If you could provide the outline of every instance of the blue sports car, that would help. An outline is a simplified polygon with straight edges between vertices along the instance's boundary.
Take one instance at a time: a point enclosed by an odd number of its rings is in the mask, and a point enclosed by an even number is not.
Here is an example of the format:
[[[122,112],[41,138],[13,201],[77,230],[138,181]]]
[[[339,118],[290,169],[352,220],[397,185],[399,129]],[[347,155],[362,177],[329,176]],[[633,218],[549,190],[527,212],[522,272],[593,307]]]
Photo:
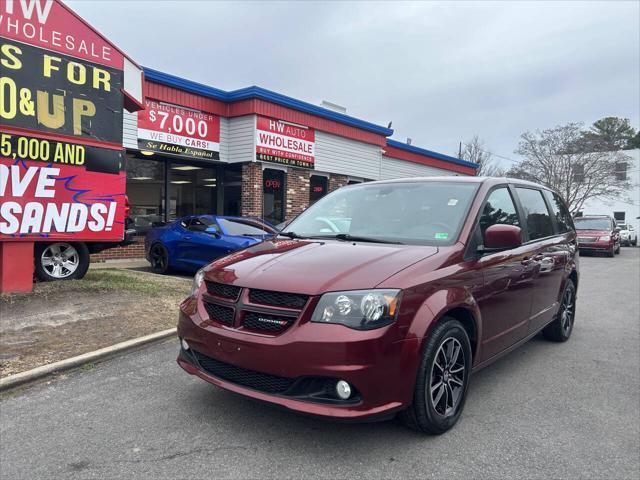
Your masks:
[[[276,234],[277,230],[269,224],[259,219],[254,218],[207,215],[195,215],[180,218],[164,226],[154,228],[147,233],[145,239],[145,248],[146,256],[154,272],[164,274],[171,270],[176,270],[194,272],[217,258],[237,250],[250,246]]]

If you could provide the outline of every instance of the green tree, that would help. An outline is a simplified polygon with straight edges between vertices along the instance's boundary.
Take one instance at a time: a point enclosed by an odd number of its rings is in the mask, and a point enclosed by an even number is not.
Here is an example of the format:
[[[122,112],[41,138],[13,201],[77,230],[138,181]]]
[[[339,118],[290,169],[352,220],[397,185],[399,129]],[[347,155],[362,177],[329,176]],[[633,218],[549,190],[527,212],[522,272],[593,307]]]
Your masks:
[[[616,151],[630,148],[630,144],[637,135],[636,131],[630,124],[629,119],[617,117],[604,117],[593,123],[589,130],[582,133],[582,137],[576,142],[576,148],[588,151]]]

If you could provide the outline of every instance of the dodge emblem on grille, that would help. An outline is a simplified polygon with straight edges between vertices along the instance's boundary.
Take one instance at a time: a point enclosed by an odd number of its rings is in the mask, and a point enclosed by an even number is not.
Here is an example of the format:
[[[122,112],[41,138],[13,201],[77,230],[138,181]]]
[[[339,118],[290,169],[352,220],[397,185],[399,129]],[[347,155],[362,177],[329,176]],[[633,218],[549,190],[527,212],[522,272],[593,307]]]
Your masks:
[[[271,318],[258,317],[258,321],[260,322],[274,324],[281,326],[283,326],[287,324],[287,322],[282,320],[271,319]]]

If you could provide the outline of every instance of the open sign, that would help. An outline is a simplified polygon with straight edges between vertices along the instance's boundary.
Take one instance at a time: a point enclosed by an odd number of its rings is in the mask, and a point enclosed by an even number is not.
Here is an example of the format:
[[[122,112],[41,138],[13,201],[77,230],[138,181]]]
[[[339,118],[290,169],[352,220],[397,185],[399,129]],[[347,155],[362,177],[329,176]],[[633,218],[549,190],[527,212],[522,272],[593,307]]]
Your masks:
[[[281,181],[276,179],[266,179],[264,184],[266,188],[279,189],[281,188]]]

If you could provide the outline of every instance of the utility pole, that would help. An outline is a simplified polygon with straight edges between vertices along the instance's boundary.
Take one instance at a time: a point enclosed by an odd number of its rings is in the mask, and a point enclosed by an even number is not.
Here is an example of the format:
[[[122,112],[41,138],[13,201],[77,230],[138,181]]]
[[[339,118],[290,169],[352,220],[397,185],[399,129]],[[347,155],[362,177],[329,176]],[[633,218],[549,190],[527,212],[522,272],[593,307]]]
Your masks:
[[[458,158],[461,159],[462,159],[461,157],[462,143],[460,140],[459,145],[459,153]]]

